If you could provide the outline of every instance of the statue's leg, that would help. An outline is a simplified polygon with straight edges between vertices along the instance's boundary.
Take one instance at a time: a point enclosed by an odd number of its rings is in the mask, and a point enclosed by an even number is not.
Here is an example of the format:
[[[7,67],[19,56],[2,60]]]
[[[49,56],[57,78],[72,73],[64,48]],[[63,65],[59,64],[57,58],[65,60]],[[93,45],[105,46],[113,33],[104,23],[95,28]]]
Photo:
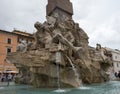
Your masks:
[[[55,35],[53,38],[53,42],[55,40],[59,40],[59,42],[60,42],[66,46],[70,48],[74,51],[76,52],[78,50],[83,48],[81,47],[75,47],[65,38],[60,34]]]

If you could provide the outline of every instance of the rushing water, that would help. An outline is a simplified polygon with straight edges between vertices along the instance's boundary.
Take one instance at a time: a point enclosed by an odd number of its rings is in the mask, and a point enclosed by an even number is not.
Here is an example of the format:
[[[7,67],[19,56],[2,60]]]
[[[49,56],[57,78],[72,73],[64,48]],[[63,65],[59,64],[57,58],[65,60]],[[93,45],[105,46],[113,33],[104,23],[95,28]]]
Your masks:
[[[1,86],[0,89],[0,94],[120,94],[120,82],[118,81],[112,81],[114,82],[110,82],[102,84],[97,84],[89,85],[77,88],[70,88],[57,90],[55,89],[47,89],[43,88],[45,89],[39,88],[41,89],[37,88],[37,89],[30,86],[22,85],[5,86]]]
[[[55,91],[60,91],[61,90],[60,87],[61,89],[60,84],[60,68],[59,64],[61,63],[61,52],[58,51],[56,54],[56,62],[58,65],[57,66],[57,70],[58,82],[57,81],[58,86],[58,90]],[[61,47],[61,43],[59,42],[58,50],[59,49],[60,51]]]
[[[69,61],[70,65],[71,65],[76,77],[76,82],[77,80],[79,87],[80,85],[81,84],[82,84],[79,79],[79,75],[75,67],[70,58],[66,56]]]

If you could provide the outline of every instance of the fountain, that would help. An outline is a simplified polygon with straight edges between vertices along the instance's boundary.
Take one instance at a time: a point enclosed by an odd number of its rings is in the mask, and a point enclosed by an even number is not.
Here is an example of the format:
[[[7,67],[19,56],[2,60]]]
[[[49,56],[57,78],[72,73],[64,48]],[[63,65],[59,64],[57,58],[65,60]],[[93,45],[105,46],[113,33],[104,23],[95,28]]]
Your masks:
[[[71,64],[73,70],[76,78],[76,80],[79,85],[79,86],[83,83],[80,82],[79,75],[74,65],[69,57],[67,55],[67,59],[68,59],[70,64]]]
[[[89,39],[87,35],[79,26],[79,24],[74,22],[72,18],[73,13],[73,9],[72,4],[69,0],[48,0],[46,21],[44,23],[36,22],[34,26],[37,30],[37,31],[34,35],[35,39],[34,43],[27,44],[27,46],[23,45],[18,45],[18,46],[17,52],[9,54],[6,59],[8,61],[12,63],[18,68],[20,69],[21,74],[22,75],[16,78],[17,83],[31,84],[36,87],[58,87],[58,90],[61,90],[61,88],[66,87],[79,87],[81,84],[81,80],[83,84],[84,83],[95,83],[108,81],[109,79],[108,75],[106,74],[106,70],[103,66],[104,64],[109,65],[111,65],[108,61],[109,56],[106,56],[106,58],[101,57],[101,54],[102,49],[97,50],[94,48],[89,46],[88,43],[88,39]],[[105,68],[109,68],[109,66],[108,67]]]

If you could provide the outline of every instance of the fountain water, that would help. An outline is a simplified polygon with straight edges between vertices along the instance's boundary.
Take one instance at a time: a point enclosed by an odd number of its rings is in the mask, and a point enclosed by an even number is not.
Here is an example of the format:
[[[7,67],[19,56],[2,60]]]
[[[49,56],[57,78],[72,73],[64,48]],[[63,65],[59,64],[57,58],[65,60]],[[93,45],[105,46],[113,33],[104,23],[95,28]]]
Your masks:
[[[0,89],[4,89],[4,87],[0,87]]]
[[[61,43],[59,41],[58,48],[58,52],[56,52],[56,57],[57,69],[57,73],[58,79],[57,83],[58,85],[58,89],[53,92],[65,92],[65,90],[63,89],[61,89],[60,82],[60,64],[59,64],[61,61],[61,52],[60,51],[61,47]]]
[[[71,60],[68,56],[66,56],[69,62],[70,63],[75,74],[76,80],[78,84],[79,87],[81,84],[81,82],[79,78],[79,75],[74,65]]]
[[[57,65],[57,72],[58,80],[57,85],[58,83],[58,89],[60,89],[60,67],[61,66]]]
[[[58,63],[57,67],[57,71],[58,81],[57,79],[58,89],[56,90],[54,90],[54,92],[63,93],[61,92],[66,92],[66,90],[62,89],[61,90],[60,81],[60,65]],[[60,53],[59,54],[60,56]]]

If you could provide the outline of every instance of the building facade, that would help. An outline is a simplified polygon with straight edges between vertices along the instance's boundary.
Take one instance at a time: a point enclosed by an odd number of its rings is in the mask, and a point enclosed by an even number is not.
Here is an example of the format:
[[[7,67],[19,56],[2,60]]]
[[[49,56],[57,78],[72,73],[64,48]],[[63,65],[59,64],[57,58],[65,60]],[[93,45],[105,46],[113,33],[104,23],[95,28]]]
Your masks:
[[[119,72],[120,70],[120,51],[114,50],[116,51],[112,51],[112,57],[114,69],[114,72]]]
[[[12,52],[16,52],[17,45],[18,45],[20,41],[24,40],[28,42],[33,42],[34,40],[33,36],[31,36],[33,35],[25,32],[22,32],[17,30],[13,30],[13,32],[9,32],[4,30],[0,30],[0,70],[1,74],[3,72],[18,72],[18,70],[12,63],[8,63],[6,62],[6,58],[7,54],[11,53]]]
[[[105,48],[107,49],[107,50],[111,52],[112,56],[112,58],[113,68],[114,72],[119,72],[120,70],[120,51],[116,49]]]

